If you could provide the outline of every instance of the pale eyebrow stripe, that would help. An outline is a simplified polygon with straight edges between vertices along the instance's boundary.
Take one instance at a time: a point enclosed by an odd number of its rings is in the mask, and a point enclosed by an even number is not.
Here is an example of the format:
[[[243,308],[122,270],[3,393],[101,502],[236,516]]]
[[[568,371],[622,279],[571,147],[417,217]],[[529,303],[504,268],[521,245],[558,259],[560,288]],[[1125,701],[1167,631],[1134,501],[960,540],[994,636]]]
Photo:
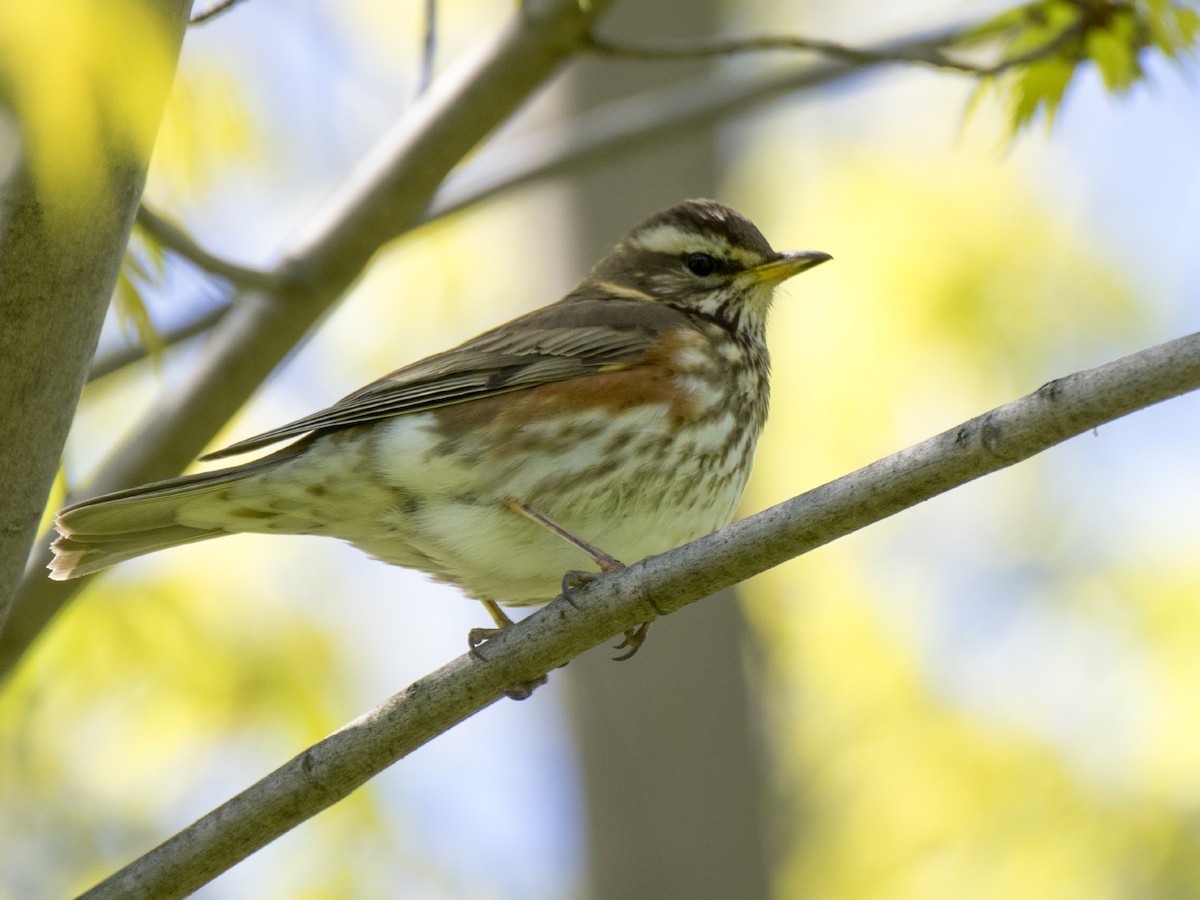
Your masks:
[[[733,249],[726,240],[714,236],[702,235],[685,231],[674,225],[666,224],[637,235],[633,241],[634,245],[644,250],[674,255],[688,250],[707,251],[719,256],[727,257],[732,254]]]
[[[655,298],[650,294],[627,285],[620,284],[612,282],[602,281],[594,284],[607,293],[627,299],[653,301]]]

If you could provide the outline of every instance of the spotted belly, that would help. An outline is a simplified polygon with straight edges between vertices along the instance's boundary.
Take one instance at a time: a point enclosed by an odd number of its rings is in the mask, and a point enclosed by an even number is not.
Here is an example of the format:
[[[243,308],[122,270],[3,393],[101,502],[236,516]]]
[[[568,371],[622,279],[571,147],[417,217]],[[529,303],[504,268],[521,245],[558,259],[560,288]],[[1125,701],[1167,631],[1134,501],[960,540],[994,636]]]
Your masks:
[[[518,500],[588,543],[627,563],[667,551],[731,522],[745,483],[756,434],[738,432],[732,413],[692,424],[684,441],[661,409],[643,406],[576,417],[567,428],[528,424],[511,430],[482,429],[448,443],[435,414],[400,418],[380,429],[375,453],[380,479],[395,491],[395,500],[374,531],[349,537],[359,548],[387,562],[418,568],[477,597],[515,606],[547,602],[559,593],[564,572],[596,569],[586,553],[543,526],[513,511],[505,501]]]

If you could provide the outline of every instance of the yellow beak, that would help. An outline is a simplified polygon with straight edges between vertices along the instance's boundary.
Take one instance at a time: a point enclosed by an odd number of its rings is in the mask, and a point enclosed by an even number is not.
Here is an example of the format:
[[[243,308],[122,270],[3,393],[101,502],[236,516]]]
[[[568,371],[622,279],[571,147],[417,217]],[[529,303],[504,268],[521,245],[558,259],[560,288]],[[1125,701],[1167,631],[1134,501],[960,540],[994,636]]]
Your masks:
[[[832,259],[830,254],[818,251],[792,251],[779,253],[775,258],[743,272],[742,277],[747,278],[752,285],[766,283],[777,284],[801,272]]]

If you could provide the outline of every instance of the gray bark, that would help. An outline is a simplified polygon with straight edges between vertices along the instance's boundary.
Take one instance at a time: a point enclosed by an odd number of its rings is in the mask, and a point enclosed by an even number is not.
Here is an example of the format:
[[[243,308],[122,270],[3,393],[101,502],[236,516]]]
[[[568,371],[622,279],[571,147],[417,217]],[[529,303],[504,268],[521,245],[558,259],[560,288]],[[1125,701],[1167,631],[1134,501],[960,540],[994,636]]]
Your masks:
[[[103,172],[93,196],[72,196],[65,205],[38,188],[28,152],[28,135],[17,120],[19,145],[16,167],[0,198],[0,398],[3,440],[0,444],[0,625],[2,629],[50,491],[118,273],[144,183],[150,151],[109,130],[102,135],[103,157],[98,163]],[[145,113],[157,122],[171,85],[152,65],[159,57],[132,45],[123,54],[130,68],[147,70],[129,75],[143,85],[153,87]],[[173,64],[180,48],[190,1],[147,2],[146,13],[160,20],[163,48]]]

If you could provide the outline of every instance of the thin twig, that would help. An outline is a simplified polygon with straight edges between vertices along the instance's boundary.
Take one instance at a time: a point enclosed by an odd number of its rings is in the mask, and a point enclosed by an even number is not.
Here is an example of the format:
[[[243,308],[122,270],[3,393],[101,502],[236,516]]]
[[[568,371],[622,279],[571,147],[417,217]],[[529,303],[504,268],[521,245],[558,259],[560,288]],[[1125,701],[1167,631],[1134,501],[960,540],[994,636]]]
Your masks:
[[[507,687],[533,683],[586,650],[627,630],[980,477],[1020,462],[1061,442],[1144,407],[1200,388],[1200,336],[1200,332],[1049,383],[1035,392],[695,542],[596,579],[574,590],[574,604],[561,598],[486,642],[481,649],[483,660],[467,652],[318,743],[84,894],[83,898],[183,897],[305,820],[342,799],[378,773],[474,713],[497,701]]]
[[[826,60],[786,73],[731,74],[717,79],[705,75],[676,85],[602,105],[567,122],[543,128],[524,136],[506,140],[452,174],[439,191],[426,220],[439,218],[533,182],[564,173],[619,152],[645,148],[686,137],[688,133],[745,112],[775,98],[840,82],[881,64],[873,61]],[[872,48],[876,57],[891,60],[895,55],[945,43],[963,31],[955,27],[882,43]]]
[[[161,348],[169,347],[211,330],[230,310],[232,304],[227,301],[220,305],[206,310],[201,314],[158,334]],[[121,347],[94,358],[87,377],[88,384],[94,382],[121,369],[147,358],[151,354],[143,344],[135,344]]]
[[[424,93],[432,82],[435,66],[437,39],[437,0],[426,0],[425,4],[424,27],[421,62],[418,79],[417,95]]]
[[[425,221],[438,219],[540,180],[564,174],[602,158],[679,139],[689,131],[699,129],[778,97],[838,82],[879,65],[920,60],[929,50],[971,38],[971,28],[955,27],[860,49],[855,58],[821,62],[793,72],[724,76],[718,80],[706,75],[678,85],[605,104],[562,124],[549,126],[524,136],[509,139],[453,173],[439,191]],[[1081,32],[1075,24],[1047,43],[994,66],[971,69],[970,74],[993,75],[1051,53]]]
[[[227,11],[242,0],[219,0],[215,4],[202,12],[193,14],[189,19],[189,25],[201,24],[210,20]]]
[[[622,43],[592,34],[587,48],[601,55],[615,58],[654,61],[708,58],[766,51],[809,51],[831,58],[860,63],[882,63],[903,62],[918,63],[960,71],[977,72],[979,67],[949,59],[937,46],[914,47],[901,53],[888,53],[868,48],[858,48],[832,41],[795,36],[753,36],[744,38],[714,39],[683,43],[655,45],[638,45]]]
[[[186,231],[143,203],[138,210],[136,222],[147,234],[160,244],[203,270],[243,288],[269,289],[277,285],[277,276],[271,272],[234,263],[207,250],[198,244]]]
[[[794,36],[769,35],[703,40],[685,43],[654,45],[627,44],[590,34],[587,48],[598,54],[615,58],[656,61],[707,58],[765,51],[807,51],[838,60],[861,64],[909,63],[980,76],[993,76],[1015,66],[1026,64],[1051,55],[1086,29],[1086,21],[1081,17],[1052,39],[1023,53],[990,65],[981,65],[946,56],[946,52],[962,41],[972,39],[971,30],[964,28],[949,33],[944,40],[923,44],[912,44],[902,49],[863,48],[823,39]]]

